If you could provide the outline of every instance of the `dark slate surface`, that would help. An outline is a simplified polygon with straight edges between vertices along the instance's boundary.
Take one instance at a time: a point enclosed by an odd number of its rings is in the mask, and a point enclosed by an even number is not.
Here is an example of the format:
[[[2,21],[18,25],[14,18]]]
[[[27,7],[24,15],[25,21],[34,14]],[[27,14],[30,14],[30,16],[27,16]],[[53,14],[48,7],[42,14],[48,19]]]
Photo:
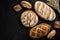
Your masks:
[[[46,36],[42,38],[36,39],[34,39],[30,38],[28,34],[30,29],[32,28],[26,28],[21,24],[20,17],[23,11],[24,13],[24,11],[29,9],[24,8],[18,13],[15,12],[12,8],[14,5],[19,4],[20,4],[21,0],[1,0],[0,3],[0,19],[1,17],[0,21],[1,33],[2,31],[1,36],[2,34],[1,38],[2,36],[1,40],[45,40],[49,40],[49,39],[46,38]],[[58,20],[60,21],[60,19],[59,15],[60,15],[57,10],[56,11],[53,7],[53,9],[55,12],[57,17],[56,18],[54,21],[50,22],[51,21],[46,21],[40,18],[39,19],[38,25],[40,23],[46,22],[44,23],[47,23],[51,25],[51,30],[55,28],[53,28],[54,24],[53,26],[55,20]],[[60,40],[60,29],[54,29],[57,30],[57,33],[55,37],[50,40],[54,40]],[[32,10],[31,8],[30,10],[36,11],[34,9],[34,5],[35,1],[38,1],[36,0],[28,0],[28,2],[30,2],[33,6]],[[46,4],[46,1],[44,0],[39,0],[45,2]]]

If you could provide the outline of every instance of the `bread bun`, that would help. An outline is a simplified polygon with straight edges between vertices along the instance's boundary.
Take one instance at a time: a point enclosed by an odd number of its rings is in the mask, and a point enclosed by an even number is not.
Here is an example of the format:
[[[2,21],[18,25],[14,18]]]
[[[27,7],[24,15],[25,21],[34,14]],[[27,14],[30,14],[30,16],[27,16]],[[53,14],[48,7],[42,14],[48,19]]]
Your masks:
[[[48,39],[52,39],[55,35],[56,34],[56,30],[52,30],[48,35],[47,37]]]
[[[29,9],[32,8],[32,4],[26,1],[21,1],[21,5],[24,7]]]

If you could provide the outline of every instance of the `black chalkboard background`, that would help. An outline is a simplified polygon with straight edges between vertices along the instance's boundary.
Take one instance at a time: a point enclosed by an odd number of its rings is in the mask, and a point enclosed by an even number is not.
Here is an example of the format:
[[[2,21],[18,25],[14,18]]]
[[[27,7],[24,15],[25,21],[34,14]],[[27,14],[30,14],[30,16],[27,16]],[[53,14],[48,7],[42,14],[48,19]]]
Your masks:
[[[34,39],[30,38],[28,34],[29,34],[29,30],[32,28],[27,28],[22,25],[20,19],[20,17],[23,11],[24,13],[25,10],[29,10],[28,9],[22,7],[23,9],[18,13],[15,12],[12,8],[14,5],[19,4],[20,4],[21,0],[1,0],[0,3],[0,20],[1,34],[2,35],[1,38],[2,36],[1,40],[50,40],[46,38],[46,36],[42,38],[36,39]],[[60,22],[60,16],[58,15],[60,15],[57,10],[52,7],[56,14],[56,19],[53,21],[52,22],[43,20],[44,19],[39,18],[39,20],[38,24],[46,22],[44,23],[47,23],[51,25],[51,30],[55,28],[52,27],[54,27],[53,23],[54,25],[54,21],[59,20]],[[58,32],[57,33],[54,38],[50,39],[53,40],[60,40],[60,29],[54,29]],[[35,1],[38,1],[38,0],[26,0],[29,2],[33,5],[33,8],[31,9],[30,10],[36,11],[34,9],[34,5]],[[42,1],[46,3],[46,0],[39,0],[40,1]],[[39,17],[39,16],[38,15],[38,17]]]

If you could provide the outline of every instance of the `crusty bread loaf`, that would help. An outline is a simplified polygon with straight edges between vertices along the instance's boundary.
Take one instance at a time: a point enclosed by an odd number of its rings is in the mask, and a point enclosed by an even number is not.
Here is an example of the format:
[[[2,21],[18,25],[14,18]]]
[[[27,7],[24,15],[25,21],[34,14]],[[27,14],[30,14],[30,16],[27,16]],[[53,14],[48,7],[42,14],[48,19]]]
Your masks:
[[[21,20],[22,24],[26,27],[31,27],[35,26],[38,22],[38,16],[35,14],[36,13],[30,10],[26,10],[28,11],[23,12],[21,16]]]
[[[50,30],[51,26],[50,25],[45,23],[42,23],[34,27],[30,30],[29,35],[31,38],[40,38],[46,36],[47,34]]]
[[[40,1],[36,1],[34,6],[35,8],[36,13],[42,18],[46,20],[47,20],[51,21],[55,19],[56,15],[52,8],[48,6],[48,5],[43,2]]]

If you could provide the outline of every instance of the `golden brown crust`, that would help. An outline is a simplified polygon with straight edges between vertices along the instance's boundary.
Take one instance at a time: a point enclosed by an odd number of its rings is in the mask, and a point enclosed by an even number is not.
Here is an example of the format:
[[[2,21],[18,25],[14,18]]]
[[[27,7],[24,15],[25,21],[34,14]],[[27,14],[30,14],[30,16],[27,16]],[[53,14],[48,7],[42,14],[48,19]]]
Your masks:
[[[31,10],[27,10],[23,12],[21,16],[21,20],[22,24],[26,27],[32,27],[36,25],[38,21],[38,16],[35,14],[36,13]]]
[[[46,17],[47,21],[49,17],[51,12],[50,9],[50,7],[46,7],[48,8],[47,15],[47,19]]]
[[[36,12],[37,12],[40,5],[40,4],[39,2],[36,8]]]
[[[44,2],[38,1],[35,3],[35,10],[38,15],[43,19],[47,20],[52,21],[56,18],[56,15],[52,8],[51,8],[46,4]],[[38,7],[38,5],[39,5],[39,6]]]
[[[30,2],[25,1],[21,1],[21,5],[24,7],[29,9],[32,8],[32,4],[28,3]]]
[[[18,4],[14,6],[13,9],[17,12],[18,12],[23,8]]]
[[[55,21],[54,26],[54,28],[59,28],[60,30],[60,21]]]
[[[29,35],[31,38],[40,38],[46,36],[49,31],[50,31],[50,27],[52,27],[50,25],[45,23],[42,23],[34,27],[30,30]]]
[[[52,30],[48,35],[47,37],[48,39],[52,39],[56,34],[56,30]]]

